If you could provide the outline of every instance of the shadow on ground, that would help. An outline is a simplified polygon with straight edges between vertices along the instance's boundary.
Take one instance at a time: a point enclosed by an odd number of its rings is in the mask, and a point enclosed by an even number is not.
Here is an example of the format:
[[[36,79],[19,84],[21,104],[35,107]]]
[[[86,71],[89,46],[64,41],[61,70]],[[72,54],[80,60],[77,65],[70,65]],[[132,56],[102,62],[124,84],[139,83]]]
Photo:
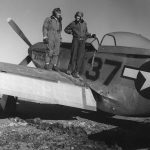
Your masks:
[[[16,115],[24,119],[29,119],[37,117],[46,120],[75,120],[76,115],[77,116],[90,120],[95,121],[99,123],[99,127],[97,128],[100,128],[101,124],[114,125],[115,127],[110,129],[110,128],[101,131],[94,134],[87,135],[90,140],[101,142],[104,142],[109,145],[113,145],[116,144],[120,146],[124,149],[135,149],[150,148],[150,121],[145,122],[144,120],[140,122],[133,120],[127,120],[115,118],[109,116],[109,117],[105,115],[100,113],[92,112],[74,108],[57,105],[42,104],[38,104],[30,102],[26,102],[22,101],[17,104],[17,111]]]
[[[82,115],[83,111],[83,110],[70,107],[62,106],[63,105],[46,104],[40,104],[31,102],[19,101],[17,105],[17,115],[21,116],[21,117],[26,119],[27,118],[33,118],[37,117],[46,120],[70,120],[74,119],[75,116]]]

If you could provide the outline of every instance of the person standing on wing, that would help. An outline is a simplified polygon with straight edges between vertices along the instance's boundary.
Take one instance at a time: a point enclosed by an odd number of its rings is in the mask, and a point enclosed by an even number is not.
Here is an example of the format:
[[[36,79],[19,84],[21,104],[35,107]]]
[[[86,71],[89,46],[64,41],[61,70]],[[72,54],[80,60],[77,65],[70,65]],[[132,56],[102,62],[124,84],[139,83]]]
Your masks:
[[[54,8],[52,12],[52,16],[46,18],[44,22],[42,30],[43,32],[43,42],[48,45],[49,50],[47,54],[46,55],[45,65],[45,69],[52,69],[56,71],[58,71],[58,69],[57,65],[60,49],[61,36],[62,26],[62,21],[61,12],[60,8]]]
[[[65,33],[70,34],[72,34],[73,38],[72,40],[72,44],[71,57],[69,65],[67,72],[67,74],[71,75],[71,73],[74,77],[79,78],[79,74],[83,60],[85,53],[85,42],[88,37],[92,37],[97,35],[93,34],[92,36],[89,32],[88,34],[87,24],[83,19],[83,12],[78,11],[75,15],[75,20],[72,22],[64,29]]]

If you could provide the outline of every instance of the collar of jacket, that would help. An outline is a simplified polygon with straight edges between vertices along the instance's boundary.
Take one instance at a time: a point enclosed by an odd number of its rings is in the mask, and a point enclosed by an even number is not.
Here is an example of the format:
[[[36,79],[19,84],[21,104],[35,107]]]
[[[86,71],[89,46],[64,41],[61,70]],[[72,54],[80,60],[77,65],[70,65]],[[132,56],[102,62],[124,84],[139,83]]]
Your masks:
[[[51,19],[54,19],[58,21],[58,20],[55,16],[51,16]]]
[[[74,20],[75,24],[82,23],[84,22],[83,18],[82,20],[78,21],[75,20],[75,22]]]

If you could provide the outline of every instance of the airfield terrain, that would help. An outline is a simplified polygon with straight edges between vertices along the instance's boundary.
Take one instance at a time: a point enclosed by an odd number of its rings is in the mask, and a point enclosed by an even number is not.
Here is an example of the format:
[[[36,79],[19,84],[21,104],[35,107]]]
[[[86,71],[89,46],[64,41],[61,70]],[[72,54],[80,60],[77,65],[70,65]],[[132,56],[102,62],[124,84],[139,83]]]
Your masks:
[[[137,118],[126,118],[125,122],[125,118],[121,117],[107,118],[102,115],[98,115],[95,113],[72,108],[67,107],[63,106],[53,105],[43,105],[32,103],[23,102],[19,102],[17,108],[17,112],[15,116],[1,116],[0,123],[0,150],[15,150],[13,149],[22,150],[44,150],[48,149],[55,150],[101,150],[105,149],[110,150],[135,149],[146,149],[150,148],[150,133],[149,135],[150,127],[150,119],[148,118],[141,119]]]

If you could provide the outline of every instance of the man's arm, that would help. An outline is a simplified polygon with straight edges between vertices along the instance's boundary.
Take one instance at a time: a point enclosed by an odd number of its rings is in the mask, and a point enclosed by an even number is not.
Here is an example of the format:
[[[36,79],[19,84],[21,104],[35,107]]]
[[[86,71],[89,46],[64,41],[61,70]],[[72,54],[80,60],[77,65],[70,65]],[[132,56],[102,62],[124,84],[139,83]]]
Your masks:
[[[88,32],[87,23],[85,21],[85,26],[86,30],[85,28],[86,33],[85,31],[86,38],[90,38],[91,37],[91,33]]]
[[[96,38],[96,34],[92,34],[88,32],[87,23],[86,26],[86,38]]]
[[[48,18],[46,18],[43,24],[42,30],[43,34],[43,38],[46,37],[47,37],[48,31]]]
[[[46,18],[43,24],[42,33],[43,31],[43,42],[47,44],[48,42],[48,28],[50,23],[50,19],[48,18]]]
[[[72,34],[72,23],[71,23],[64,29],[65,33],[70,34]]]

